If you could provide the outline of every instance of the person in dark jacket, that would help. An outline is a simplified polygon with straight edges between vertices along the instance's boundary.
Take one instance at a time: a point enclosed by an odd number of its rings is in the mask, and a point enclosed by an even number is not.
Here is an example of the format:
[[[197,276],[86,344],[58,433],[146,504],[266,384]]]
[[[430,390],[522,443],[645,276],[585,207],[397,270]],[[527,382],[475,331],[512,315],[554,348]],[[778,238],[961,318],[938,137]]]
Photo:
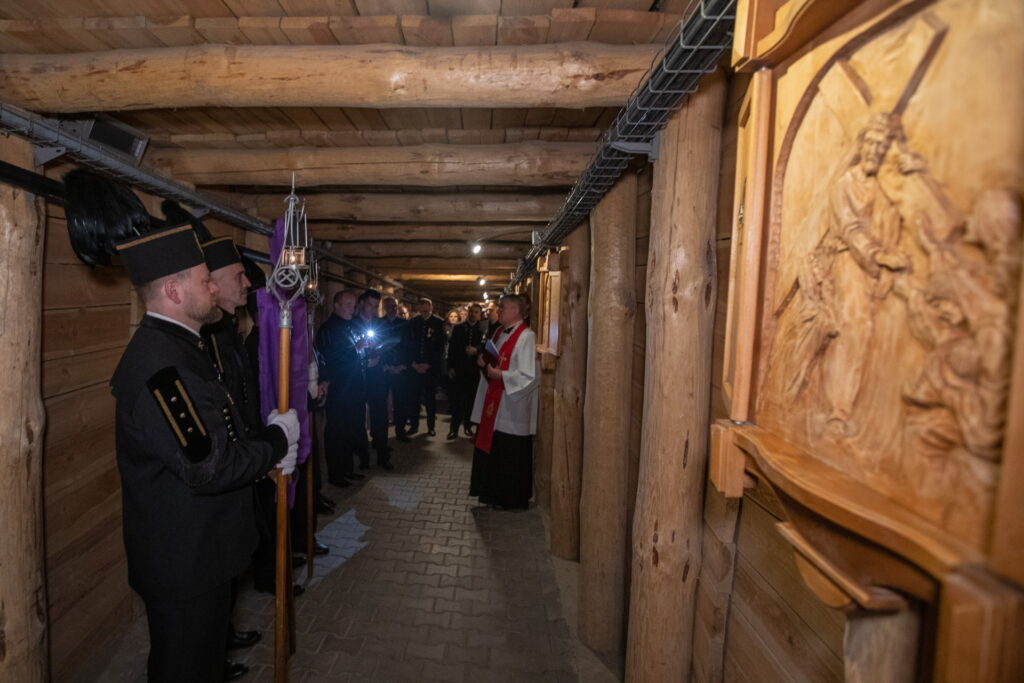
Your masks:
[[[363,480],[365,476],[354,471],[356,456],[364,470],[369,464],[369,446],[365,430],[366,370],[362,356],[366,343],[361,339],[354,320],[357,295],[350,291],[341,291],[335,295],[333,303],[334,312],[320,327],[316,336],[316,348],[322,363],[320,381],[326,385],[325,410],[325,454],[329,482],[340,487],[349,486],[351,480]]]
[[[357,299],[357,314],[353,321],[358,338],[364,342],[361,358],[365,381],[365,395],[370,425],[371,444],[377,455],[377,464],[385,470],[393,469],[390,460],[390,450],[388,446],[387,387],[383,362],[386,350],[383,346],[384,336],[379,312],[381,300],[380,291],[368,289]]]
[[[381,301],[384,313],[379,322],[381,341],[381,361],[383,369],[385,400],[390,396],[393,413],[392,417],[396,439],[405,442],[409,441],[406,431],[408,421],[406,408],[409,401],[404,374],[407,369],[407,352],[405,344],[405,329],[407,322],[399,316],[399,306],[395,297],[387,296]]]
[[[474,400],[481,375],[476,362],[485,340],[484,331],[484,324],[481,320],[482,310],[478,304],[474,304],[469,307],[467,321],[455,326],[448,345],[447,362],[448,373],[452,384],[451,427],[446,439],[451,440],[456,439],[461,424],[467,437],[473,435],[470,419]]]
[[[216,302],[222,313],[220,320],[204,326],[201,331],[212,361],[242,415],[246,436],[258,435],[263,427],[259,414],[258,381],[253,371],[243,339],[238,330],[238,319],[234,312],[245,304],[247,292],[251,285],[233,241],[228,236],[209,240],[201,245],[212,282],[217,286]],[[229,650],[249,647],[261,639],[260,631],[237,631],[231,621],[227,646]],[[226,678],[236,678],[247,672],[247,666],[229,661],[226,665]],[[261,546],[265,541],[255,485],[252,492],[257,509],[257,520]],[[233,604],[237,589],[237,584],[233,591]]]
[[[409,434],[418,432],[420,405],[425,405],[428,431],[429,436],[435,436],[436,412],[436,392],[438,375],[441,367],[445,338],[443,321],[433,314],[433,305],[431,299],[421,298],[417,303],[419,315],[408,322],[406,341],[410,369],[407,371],[410,387],[409,417],[411,426]]]
[[[269,426],[249,432],[244,415],[229,394],[199,332],[202,325],[216,323],[223,314],[214,301],[217,292],[192,229],[186,226],[145,235],[117,247],[129,276],[147,310],[110,380],[116,403],[115,425],[117,458],[122,485],[123,531],[130,584],[145,602],[150,639],[147,680],[153,683],[189,681],[211,683],[223,680],[233,581],[248,565],[258,538],[251,486],[276,466],[287,474],[294,470],[300,428],[294,411],[268,416]]]

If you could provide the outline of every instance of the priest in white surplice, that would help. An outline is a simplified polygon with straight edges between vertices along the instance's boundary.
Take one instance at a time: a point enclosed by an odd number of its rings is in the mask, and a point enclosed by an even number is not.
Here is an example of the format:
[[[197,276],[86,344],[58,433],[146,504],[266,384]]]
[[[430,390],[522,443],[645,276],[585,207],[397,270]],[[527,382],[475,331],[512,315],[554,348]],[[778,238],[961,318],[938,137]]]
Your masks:
[[[470,495],[479,497],[480,502],[501,509],[528,508],[532,492],[532,437],[536,432],[538,371],[534,333],[523,320],[527,307],[525,299],[517,295],[507,295],[501,298],[499,309],[499,327],[490,340],[496,353],[478,355],[478,363],[488,375],[480,379],[471,419],[478,424],[471,479]]]

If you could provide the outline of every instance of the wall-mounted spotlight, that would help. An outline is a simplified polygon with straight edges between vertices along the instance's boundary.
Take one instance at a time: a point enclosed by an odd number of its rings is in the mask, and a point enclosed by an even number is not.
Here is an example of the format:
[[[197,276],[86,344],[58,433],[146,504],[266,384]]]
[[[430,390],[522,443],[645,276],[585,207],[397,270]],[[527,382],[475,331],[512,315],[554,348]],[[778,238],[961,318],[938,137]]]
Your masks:
[[[478,279],[478,283],[481,287],[485,286],[486,282],[486,280],[483,276]]]
[[[482,249],[482,244],[479,242],[472,242],[470,247],[472,254],[477,254],[481,253]]]

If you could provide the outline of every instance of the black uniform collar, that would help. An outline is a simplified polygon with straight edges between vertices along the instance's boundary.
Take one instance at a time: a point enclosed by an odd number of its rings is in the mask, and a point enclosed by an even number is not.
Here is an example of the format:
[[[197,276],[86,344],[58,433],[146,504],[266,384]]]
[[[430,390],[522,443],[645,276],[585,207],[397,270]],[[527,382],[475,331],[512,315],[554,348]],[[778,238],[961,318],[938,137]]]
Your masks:
[[[179,324],[158,318],[146,313],[140,322],[140,326],[156,330],[184,341],[201,349],[205,349],[205,345],[200,335]]]
[[[203,326],[202,333],[207,334],[225,331],[233,331],[237,329],[237,316],[233,313],[222,309],[222,316],[220,320]]]

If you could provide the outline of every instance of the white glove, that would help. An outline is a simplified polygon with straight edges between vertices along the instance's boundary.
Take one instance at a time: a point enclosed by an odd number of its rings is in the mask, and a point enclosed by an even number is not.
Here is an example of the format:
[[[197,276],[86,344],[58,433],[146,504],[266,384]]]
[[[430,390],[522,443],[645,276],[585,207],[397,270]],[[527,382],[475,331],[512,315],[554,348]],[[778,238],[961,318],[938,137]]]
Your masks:
[[[293,408],[284,413],[272,412],[267,418],[267,422],[268,426],[276,425],[282,429],[287,439],[289,447],[293,446],[297,443],[300,436],[300,428],[296,412]]]
[[[289,448],[285,456],[277,463],[276,468],[281,470],[284,475],[290,475],[294,472],[296,467],[298,447],[297,444],[292,444]]]
[[[317,399],[318,393],[318,367],[316,361],[312,361],[309,366],[308,393],[313,400]]]

